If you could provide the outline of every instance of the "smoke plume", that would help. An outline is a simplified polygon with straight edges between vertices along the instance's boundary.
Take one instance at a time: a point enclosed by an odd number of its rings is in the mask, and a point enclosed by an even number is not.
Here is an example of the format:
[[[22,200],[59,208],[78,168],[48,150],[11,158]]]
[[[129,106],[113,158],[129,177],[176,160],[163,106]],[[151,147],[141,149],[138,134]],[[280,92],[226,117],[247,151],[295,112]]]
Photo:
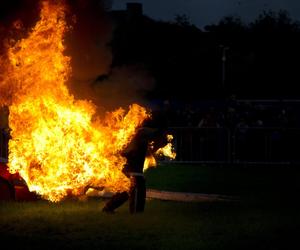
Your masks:
[[[152,89],[154,85],[154,81],[150,74],[140,65],[123,66],[118,68],[111,68],[112,60],[112,56],[111,49],[108,45],[113,38],[113,28],[111,16],[107,9],[108,0],[65,0],[69,10],[67,14],[68,23],[72,26],[65,38],[66,49],[65,54],[71,57],[72,74],[69,80],[68,85],[72,94],[77,98],[92,100],[99,108],[99,110],[111,110],[120,106],[125,107],[134,102],[145,105],[145,94]],[[0,53],[4,54],[7,40],[13,38],[17,40],[25,37],[37,21],[39,17],[39,12],[41,0],[10,0],[1,3],[0,20]],[[52,0],[55,1],[65,1],[63,0]]]

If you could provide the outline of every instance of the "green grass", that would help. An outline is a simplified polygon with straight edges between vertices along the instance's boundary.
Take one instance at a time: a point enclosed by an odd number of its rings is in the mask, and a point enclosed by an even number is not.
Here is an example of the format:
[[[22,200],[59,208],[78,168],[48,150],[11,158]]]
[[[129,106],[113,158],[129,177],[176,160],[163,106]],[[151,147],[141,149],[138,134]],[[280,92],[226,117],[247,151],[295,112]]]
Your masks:
[[[299,246],[298,237],[300,230],[300,224],[299,207],[286,208],[281,204],[275,207],[267,206],[257,206],[253,204],[233,203],[185,203],[167,202],[151,200],[147,201],[146,210],[143,214],[129,215],[127,203],[123,206],[113,215],[100,213],[104,203],[100,200],[90,200],[86,202],[69,201],[58,204],[53,204],[43,201],[23,203],[1,203],[0,237],[2,245],[8,245],[10,249],[152,249],[257,249],[295,249]],[[292,244],[298,244],[292,248]]]
[[[115,214],[103,214],[100,209],[104,206],[104,200],[92,198],[85,202],[72,200],[66,201],[56,204],[44,201],[30,202],[0,202],[0,236],[1,248],[5,245],[4,249],[139,249],[147,250],[164,249],[213,249],[274,250],[299,249],[300,219],[300,206],[297,201],[299,196],[299,170],[292,168],[246,168],[226,167],[182,166],[161,166],[146,173],[148,187],[178,191],[220,193],[238,195],[242,197],[251,197],[251,199],[243,199],[233,202],[209,202],[191,203],[171,202],[155,200],[147,200],[145,212],[137,215],[130,215],[128,211],[128,204],[124,204]]]
[[[300,167],[274,166],[221,166],[187,165],[174,165],[173,164],[160,166],[147,170],[146,175],[147,184],[148,188],[173,191],[222,194],[239,196],[244,197],[262,197],[262,198],[275,196],[275,198],[279,196],[284,197],[291,196],[300,193]]]

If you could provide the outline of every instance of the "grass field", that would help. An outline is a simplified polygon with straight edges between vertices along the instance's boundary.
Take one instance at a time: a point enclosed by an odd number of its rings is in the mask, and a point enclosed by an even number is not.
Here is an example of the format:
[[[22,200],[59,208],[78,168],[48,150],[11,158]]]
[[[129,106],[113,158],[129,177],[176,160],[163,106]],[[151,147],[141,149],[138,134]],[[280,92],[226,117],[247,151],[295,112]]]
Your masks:
[[[147,170],[146,174],[147,184],[149,188],[172,191],[208,193],[214,193],[219,194],[240,196],[246,198],[276,198],[281,198],[300,194],[300,167],[294,166],[221,166],[189,165],[177,165],[171,164]]]
[[[293,182],[299,177],[297,169],[281,169],[277,168],[270,174],[271,169],[248,169],[222,168],[191,166],[167,166],[147,171],[147,182],[148,187],[179,191],[220,193],[237,195],[247,198],[232,202],[209,202],[191,203],[171,202],[155,200],[147,200],[145,213],[136,215],[129,215],[127,203],[119,208],[115,214],[103,214],[101,210],[105,200],[92,198],[85,202],[70,200],[55,204],[44,201],[19,203],[15,202],[5,203],[0,203],[0,240],[2,246],[6,245],[5,249],[152,249],[252,249],[256,250],[265,249],[299,249],[300,221],[299,205],[297,201],[299,194],[297,189],[299,184]],[[279,180],[286,185],[283,189],[278,188]],[[290,190],[290,195],[284,196],[284,191]],[[267,199],[261,199],[269,195],[273,198]],[[281,190],[280,195],[276,196],[277,190]],[[262,176],[269,176],[265,180]]]

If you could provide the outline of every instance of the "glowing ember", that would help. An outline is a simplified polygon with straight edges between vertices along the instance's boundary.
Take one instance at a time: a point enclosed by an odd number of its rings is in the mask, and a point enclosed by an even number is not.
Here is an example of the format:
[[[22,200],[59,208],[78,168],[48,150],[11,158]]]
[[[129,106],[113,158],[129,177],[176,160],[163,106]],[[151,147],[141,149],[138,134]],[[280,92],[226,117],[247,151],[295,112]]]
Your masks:
[[[65,21],[65,7],[62,1],[42,1],[40,19],[30,33],[28,37],[16,42],[9,47],[5,56],[0,59],[0,91],[1,95],[0,104],[9,106],[9,124],[11,131],[11,139],[9,143],[9,169],[11,173],[19,172],[26,182],[30,190],[36,192],[51,201],[59,201],[69,194],[80,195],[87,186],[105,187],[113,191],[123,191],[129,189],[129,179],[121,172],[126,160],[120,153],[126,146],[135,133],[136,129],[149,115],[143,107],[133,104],[128,111],[120,109],[108,114],[104,120],[95,116],[95,107],[90,101],[74,100],[65,84],[71,73],[69,57],[63,55],[64,50],[63,37],[68,28]]]

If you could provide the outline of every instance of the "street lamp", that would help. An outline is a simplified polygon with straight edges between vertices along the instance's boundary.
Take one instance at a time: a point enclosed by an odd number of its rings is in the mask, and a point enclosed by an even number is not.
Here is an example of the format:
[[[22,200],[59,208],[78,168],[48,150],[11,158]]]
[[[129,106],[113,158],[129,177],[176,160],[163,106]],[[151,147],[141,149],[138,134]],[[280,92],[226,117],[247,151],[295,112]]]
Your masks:
[[[220,45],[220,47],[222,50],[222,59],[221,57],[222,63],[222,89],[225,90],[225,81],[226,71],[225,73],[226,69],[226,62],[227,58],[226,55],[226,51],[229,50],[229,47],[222,45]]]

